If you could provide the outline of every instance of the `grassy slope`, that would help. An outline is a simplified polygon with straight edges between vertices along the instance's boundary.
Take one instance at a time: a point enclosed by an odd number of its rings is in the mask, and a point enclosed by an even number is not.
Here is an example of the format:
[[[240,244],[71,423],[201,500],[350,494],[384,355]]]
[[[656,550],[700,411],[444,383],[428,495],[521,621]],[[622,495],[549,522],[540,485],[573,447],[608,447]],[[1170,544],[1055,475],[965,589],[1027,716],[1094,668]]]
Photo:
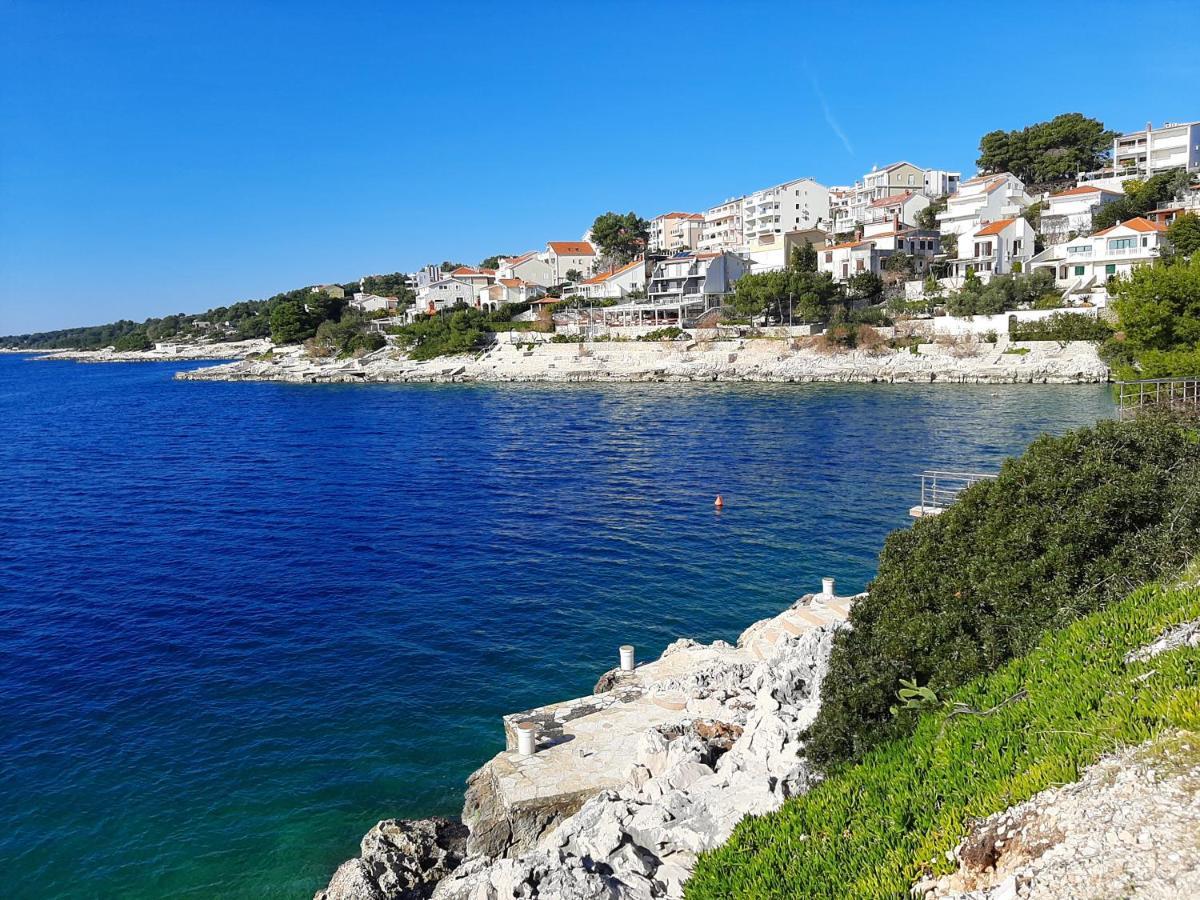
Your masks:
[[[837,770],[820,786],[771,815],[744,820],[726,845],[702,857],[685,895],[692,900],[739,897],[904,898],[921,871],[945,872],[954,867],[944,856],[961,840],[970,819],[1001,811],[1050,786],[1077,780],[1079,771],[1116,746],[1139,743],[1169,728],[1200,730],[1200,649],[1183,649],[1126,667],[1124,653],[1153,641],[1165,628],[1200,617],[1200,588],[1149,586],[1126,599],[1046,637],[1032,652],[951,693],[948,698],[985,711],[1025,689],[1028,698],[1011,702],[990,716],[958,715],[948,721],[945,709],[926,714],[912,737],[880,746],[858,764]]]

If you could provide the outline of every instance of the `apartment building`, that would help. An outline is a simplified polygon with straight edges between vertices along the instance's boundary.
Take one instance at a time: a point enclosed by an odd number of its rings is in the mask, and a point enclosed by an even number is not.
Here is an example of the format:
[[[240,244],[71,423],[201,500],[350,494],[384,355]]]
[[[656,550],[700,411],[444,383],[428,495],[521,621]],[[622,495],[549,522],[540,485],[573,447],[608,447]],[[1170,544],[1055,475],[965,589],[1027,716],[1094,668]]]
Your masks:
[[[744,258],[728,251],[683,253],[657,262],[647,285],[647,304],[673,314],[674,321],[681,322],[721,305],[733,291],[736,281],[750,270],[750,263]]]
[[[640,258],[625,265],[597,273],[569,290],[571,294],[583,296],[592,299],[622,299],[636,291],[644,291],[647,283],[647,266],[644,259]]]
[[[936,215],[941,234],[955,234],[960,240],[969,239],[983,226],[989,223],[1019,216],[1022,210],[1032,202],[1032,198],[1026,193],[1023,182],[1011,173],[1000,173],[993,175],[980,176],[961,183],[957,192],[948,198],[947,208]]]
[[[673,252],[685,249],[696,249],[699,245],[705,215],[700,213],[670,212],[656,217],[649,222],[648,250],[652,252]]]
[[[831,200],[832,230],[836,233],[848,232],[873,220],[871,212],[872,205],[879,201],[902,194],[911,194],[932,199],[955,193],[960,185],[960,173],[944,170],[926,169],[906,161],[901,161],[881,168],[874,168],[851,188],[837,188],[838,196],[836,204]]]
[[[940,249],[940,236],[936,230],[905,227],[896,228],[886,222],[863,226],[865,231],[861,238],[818,249],[818,270],[830,274],[836,281],[845,281],[858,274],[868,272],[882,276],[888,258],[901,253],[911,256],[914,264],[914,277],[924,277]]]
[[[704,213],[701,225],[701,232],[697,249],[704,252],[738,251],[743,244],[743,208],[745,197],[737,197],[725,201],[711,208]]]
[[[764,269],[781,267],[786,264],[787,235],[796,232],[809,232],[827,225],[829,218],[829,189],[808,177],[761,190],[747,196],[743,203],[743,238],[739,252]]]
[[[1146,176],[1176,168],[1184,168],[1191,172],[1200,171],[1200,122],[1176,123],[1169,122],[1156,129],[1148,122],[1144,130],[1123,134],[1114,139],[1112,158],[1114,171],[1126,178],[1137,174]]]

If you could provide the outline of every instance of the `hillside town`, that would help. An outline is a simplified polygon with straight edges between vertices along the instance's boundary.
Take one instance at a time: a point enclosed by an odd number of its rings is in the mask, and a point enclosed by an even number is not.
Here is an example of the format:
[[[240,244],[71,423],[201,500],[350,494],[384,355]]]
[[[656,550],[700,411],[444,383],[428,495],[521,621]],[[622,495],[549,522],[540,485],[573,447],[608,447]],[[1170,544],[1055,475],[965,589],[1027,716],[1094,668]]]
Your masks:
[[[404,296],[381,296],[362,289],[345,298],[352,307],[396,323],[409,323],[461,307],[493,313],[503,308],[524,307],[513,321],[542,319],[565,328],[699,326],[718,320],[744,275],[783,272],[806,245],[816,250],[816,270],[853,293],[854,285],[876,281],[874,290],[857,293],[919,305],[941,298],[971,282],[984,285],[999,276],[1041,273],[1055,296],[1041,306],[1096,314],[1107,306],[1109,282],[1159,258],[1168,250],[1167,229],[1177,218],[1200,211],[1200,122],[1162,124],[1116,135],[1101,169],[1079,172],[1049,188],[1029,185],[1010,171],[982,172],[973,176],[903,160],[867,172],[852,185],[826,185],[809,176],[725,199],[702,211],[667,211],[639,223],[643,234],[629,260],[604,250],[590,229],[577,239],[550,239],[541,247],[491,260],[495,265],[432,264],[408,276]],[[1143,211],[1098,228],[1093,223],[1104,208],[1126,199],[1126,187],[1169,173],[1181,174],[1174,194]],[[330,285],[313,288],[344,297],[341,287]]]

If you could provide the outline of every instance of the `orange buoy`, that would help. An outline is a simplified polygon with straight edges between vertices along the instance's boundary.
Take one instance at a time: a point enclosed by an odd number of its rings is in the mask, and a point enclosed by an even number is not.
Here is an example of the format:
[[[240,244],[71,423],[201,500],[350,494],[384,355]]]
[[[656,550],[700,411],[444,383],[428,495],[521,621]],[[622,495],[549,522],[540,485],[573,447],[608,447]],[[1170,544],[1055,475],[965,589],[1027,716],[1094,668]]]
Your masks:
[[[719,493],[715,499],[714,503],[714,507],[719,509],[723,507],[724,503],[721,495]]]

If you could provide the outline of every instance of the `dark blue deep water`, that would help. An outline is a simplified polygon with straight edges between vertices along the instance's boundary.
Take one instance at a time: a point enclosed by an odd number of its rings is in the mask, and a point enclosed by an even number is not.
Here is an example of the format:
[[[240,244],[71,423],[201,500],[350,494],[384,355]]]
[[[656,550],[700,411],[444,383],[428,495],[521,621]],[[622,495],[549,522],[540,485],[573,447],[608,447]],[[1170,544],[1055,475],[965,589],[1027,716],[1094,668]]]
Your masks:
[[[309,898],[378,818],[458,812],[465,776],[502,746],[500,714],[587,692],[626,641],[651,657],[676,637],[728,638],[833,575],[847,591],[865,586],[885,532],[906,525],[919,469],[935,465],[990,469],[1044,430],[1060,431],[1111,414],[1111,399],[1104,387],[606,385],[602,386],[303,386],[174,382],[172,364],[84,365],[0,356],[0,882],[7,896]]]

